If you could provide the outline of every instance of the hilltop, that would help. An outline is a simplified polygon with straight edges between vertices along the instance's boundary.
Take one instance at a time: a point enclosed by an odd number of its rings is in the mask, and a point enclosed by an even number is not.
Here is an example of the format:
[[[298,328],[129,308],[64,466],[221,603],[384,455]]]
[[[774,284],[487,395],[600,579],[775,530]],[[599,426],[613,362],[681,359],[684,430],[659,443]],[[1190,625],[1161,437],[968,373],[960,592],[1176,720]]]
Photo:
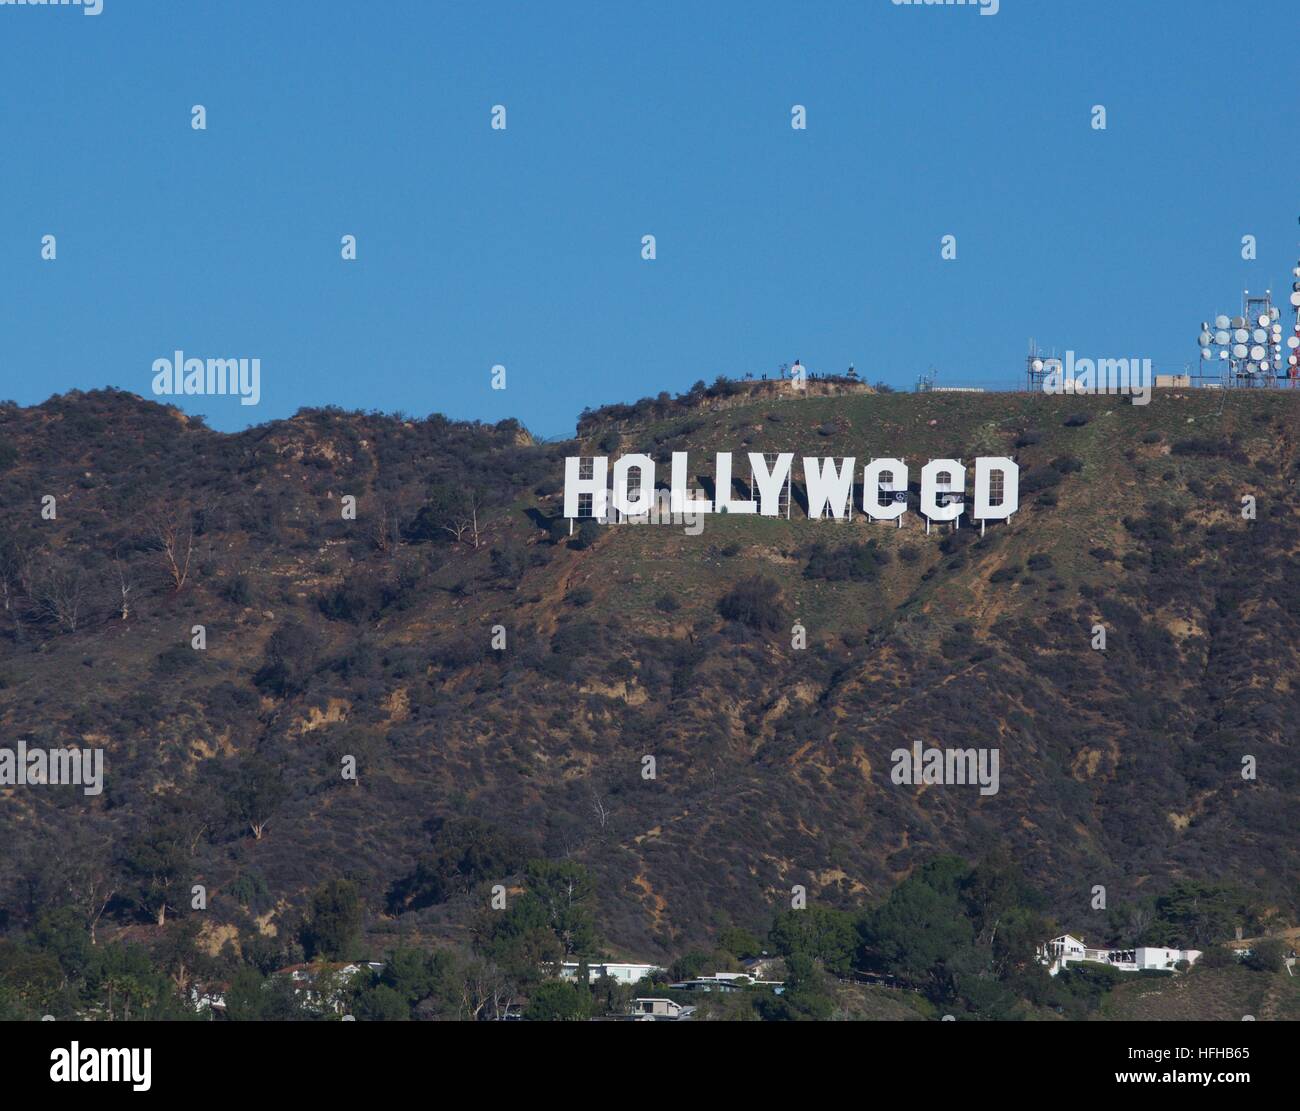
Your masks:
[[[1182,880],[1235,885],[1263,915],[1295,916],[1300,870],[1296,694],[1300,625],[1297,394],[1160,390],[1147,408],[1116,398],[875,393],[866,387],[793,397],[762,383],[735,396],[585,414],[574,441],[536,444],[516,420],[493,425],[314,409],[236,434],[218,434],[175,410],[113,391],[66,395],[31,408],[0,407],[0,725],[5,743],[98,745],[106,750],[105,792],[0,788],[6,923],[22,925],[67,882],[51,860],[103,852],[103,929],[145,931],[187,908],[191,880],[207,886],[209,946],[289,936],[319,883],[344,876],[358,887],[374,952],[399,936],[438,944],[469,939],[488,878],[516,889],[523,859],[570,860],[589,870],[601,944],[611,952],[664,960],[733,926],[762,932],[800,884],[813,904],[846,908],[876,904],[914,868],[946,850],[972,860],[1002,845],[1046,896],[1055,919],[1090,933],[1090,892],[1104,884],[1112,907],[1133,904]],[[1011,454],[1022,466],[1022,509],[1009,524],[928,535],[914,513],[904,527],[776,519],[708,517],[699,536],[667,525],[569,529],[558,517],[565,455],[640,451],[707,461],[715,450],[928,458]],[[889,753],[914,744],[1001,749],[1000,793],[892,785]],[[142,879],[139,855],[167,832],[167,867]],[[474,863],[429,864],[464,847],[466,829],[482,851]],[[795,623],[806,629],[807,650],[791,648]]]

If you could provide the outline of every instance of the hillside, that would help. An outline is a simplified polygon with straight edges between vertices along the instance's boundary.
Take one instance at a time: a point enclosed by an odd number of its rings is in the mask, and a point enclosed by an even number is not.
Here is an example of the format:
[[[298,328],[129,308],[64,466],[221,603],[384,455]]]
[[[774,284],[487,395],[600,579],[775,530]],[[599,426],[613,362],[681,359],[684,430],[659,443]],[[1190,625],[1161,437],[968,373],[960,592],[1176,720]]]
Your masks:
[[[516,421],[492,426],[323,410],[226,436],[172,410],[117,392],[63,395],[34,408],[0,407],[0,731],[5,745],[91,745],[105,750],[105,790],[0,788],[4,926],[28,924],[41,906],[105,899],[100,928],[141,933],[188,907],[191,881],[207,886],[210,946],[286,935],[316,886],[341,876],[357,883],[372,952],[397,939],[467,940],[494,868],[513,891],[523,859],[573,860],[589,868],[602,947],[641,960],[666,960],[734,925],[762,933],[799,883],[818,906],[873,905],[914,868],[944,851],[973,859],[1003,845],[1047,898],[1056,920],[1092,935],[1091,889],[1104,884],[1112,907],[1164,890],[1177,880],[1232,884],[1292,921],[1300,898],[1300,762],[1295,705],[1300,643],[1299,395],[1161,391],[1147,408],[1108,398],[871,393],[755,397],[584,419],[582,441],[536,444]],[[1022,466],[1022,508],[1010,524],[927,535],[914,512],[903,530],[873,524],[710,516],[698,536],[676,526],[569,529],[557,520],[565,455],[687,450],[705,472],[716,450],[906,457],[914,472],[929,458],[1013,454]],[[889,753],[916,743],[1001,750],[1001,792],[893,785]],[[485,845],[476,865],[430,865],[459,828]],[[765,604],[727,621],[718,602],[755,575]],[[86,860],[99,860],[92,888],[73,891]],[[152,872],[139,861],[145,848],[168,859]],[[807,650],[791,648],[794,623],[807,628]],[[1106,651],[1091,649],[1094,624],[1107,628]],[[1257,498],[1257,519],[1242,519],[1242,496]],[[1242,757],[1256,758],[1258,778],[1242,780]]]

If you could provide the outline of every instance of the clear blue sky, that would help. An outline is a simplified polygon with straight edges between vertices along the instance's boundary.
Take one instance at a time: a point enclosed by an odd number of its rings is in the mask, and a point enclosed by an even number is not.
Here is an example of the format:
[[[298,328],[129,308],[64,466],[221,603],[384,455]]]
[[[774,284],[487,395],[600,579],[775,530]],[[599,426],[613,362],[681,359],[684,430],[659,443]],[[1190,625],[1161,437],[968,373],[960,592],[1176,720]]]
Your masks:
[[[35,404],[55,392],[110,384],[149,396],[152,360],[172,354],[262,359],[262,404],[199,396],[183,404],[227,430],[323,404],[493,420],[515,415],[539,435],[569,433],[581,408],[801,359],[812,370],[857,369],[905,388],[932,364],[947,384],[1017,380],[1029,338],[1090,357],[1151,357],[1165,370],[1193,359],[1199,322],[1216,311],[1235,311],[1244,285],[1286,298],[1300,233],[1294,0],[1003,0],[999,15],[871,0],[836,3],[497,3],[109,0],[96,18],[72,8],[0,8],[0,397]],[[359,262],[340,260],[340,238],[358,236]],[[1240,259],[1244,234],[1259,237],[1259,261]],[[190,129],[191,105],[207,107],[208,131]],[[40,260],[44,234],[57,235],[58,261]],[[1092,105],[1107,106],[1108,131],[1090,128]],[[808,130],[790,129],[792,105],[807,106]],[[641,235],[657,236],[658,259],[641,260]],[[958,237],[957,262],[939,258],[945,234]],[[490,367],[506,365],[508,389],[490,389]],[[505,104],[508,130],[490,129],[490,109]]]

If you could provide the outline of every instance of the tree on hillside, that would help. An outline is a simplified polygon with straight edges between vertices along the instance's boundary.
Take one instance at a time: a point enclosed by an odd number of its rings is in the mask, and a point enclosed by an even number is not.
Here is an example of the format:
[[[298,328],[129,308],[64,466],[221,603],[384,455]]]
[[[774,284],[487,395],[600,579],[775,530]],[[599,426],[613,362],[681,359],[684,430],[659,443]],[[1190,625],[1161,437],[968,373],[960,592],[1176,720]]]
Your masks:
[[[1156,899],[1156,920],[1148,931],[1149,944],[1183,947],[1200,947],[1230,938],[1236,926],[1248,918],[1250,913],[1239,893],[1225,887],[1183,880]]]
[[[201,532],[204,510],[181,504],[163,504],[150,511],[147,527],[150,539],[150,548],[156,553],[161,566],[175,593],[179,593],[190,577],[196,536]]]
[[[19,613],[19,600],[28,594],[31,582],[33,553],[37,548],[33,537],[6,530],[0,533],[0,610],[17,622]]]
[[[50,850],[37,866],[54,878],[60,889],[59,898],[75,909],[92,945],[96,944],[96,927],[116,893],[120,881],[114,872],[111,847],[104,828],[90,827],[83,821],[78,821],[67,831],[49,839]]]
[[[471,543],[475,550],[480,546],[488,505],[485,493],[469,484],[436,483],[431,487],[426,502],[416,514],[406,532],[407,538],[414,541],[450,540],[459,543]]]
[[[226,797],[232,817],[251,831],[255,840],[260,840],[272,816],[284,799],[286,792],[282,769],[266,758],[255,754],[238,760],[233,770],[229,772],[226,787]]]
[[[156,826],[148,823],[125,843],[121,861],[126,880],[126,894],[136,907],[148,915],[160,926],[165,925],[167,911],[187,904],[192,852],[191,831],[171,822]]]
[[[1282,970],[1289,947],[1279,938],[1266,938],[1254,943],[1250,954],[1244,958],[1244,964],[1252,970],[1264,972],[1274,972]]]
[[[267,639],[263,666],[254,677],[254,683],[282,696],[289,696],[301,693],[316,669],[320,648],[320,638],[313,629],[291,619],[282,625]]]
[[[413,872],[395,884],[389,894],[389,910],[395,913],[441,903],[458,894],[467,894],[480,884],[492,878],[516,872],[524,864],[525,855],[523,846],[519,840],[498,830],[479,819],[472,817],[441,822],[435,832],[430,852],[419,859]]]
[[[740,582],[718,601],[718,610],[722,617],[745,625],[758,631],[775,631],[783,625],[784,618],[779,585],[769,578],[761,576],[753,576]]]
[[[797,956],[819,961],[829,970],[838,975],[846,975],[851,969],[858,940],[854,915],[823,906],[811,906],[806,909],[785,911],[776,917],[770,933],[770,943],[774,951],[788,958]]]
[[[347,960],[354,956],[360,940],[362,921],[362,907],[356,887],[350,880],[336,878],[321,885],[313,893],[307,919],[304,924],[302,942],[308,959]]]
[[[88,573],[81,565],[60,555],[53,555],[38,567],[32,578],[30,594],[41,617],[53,623],[66,632],[73,633],[86,621],[91,592],[91,581]]]
[[[564,954],[588,954],[595,948],[596,937],[592,907],[595,885],[587,868],[575,862],[534,860],[526,868],[525,881],[529,893],[539,900],[544,910],[548,924],[563,947]]]
[[[531,991],[529,1005],[525,1012],[525,1018],[532,1021],[582,1021],[590,1017],[591,1011],[590,993],[583,993],[576,983],[551,979],[540,984]]]
[[[867,917],[863,924],[865,957],[869,962],[880,965],[906,981],[927,987],[939,994],[947,994],[953,989],[954,961],[974,944],[974,932],[958,894],[957,882],[965,868],[960,861],[943,858],[918,870],[894,888],[886,902]]]

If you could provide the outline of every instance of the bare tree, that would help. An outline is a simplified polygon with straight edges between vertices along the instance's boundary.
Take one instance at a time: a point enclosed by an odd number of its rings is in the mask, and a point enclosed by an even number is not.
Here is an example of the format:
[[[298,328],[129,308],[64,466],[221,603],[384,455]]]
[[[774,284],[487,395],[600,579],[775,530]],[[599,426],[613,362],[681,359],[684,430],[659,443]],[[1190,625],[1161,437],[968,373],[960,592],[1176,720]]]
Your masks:
[[[387,557],[396,554],[400,545],[403,527],[407,515],[396,501],[382,497],[377,499],[377,508],[375,514],[370,518],[369,539],[376,550]]]
[[[518,995],[518,988],[512,979],[493,962],[475,959],[466,971],[462,987],[462,1011],[475,1021],[499,1021],[504,1019]]]
[[[479,548],[481,533],[479,524],[480,500],[474,492],[469,492],[455,502],[455,506],[449,506],[447,513],[442,522],[441,527],[455,538],[457,542],[465,543],[467,536],[471,541],[475,549]]]
[[[134,585],[130,577],[130,570],[115,555],[114,566],[119,587],[120,603],[120,619],[124,621],[128,620],[130,615],[130,594]]]
[[[14,536],[5,536],[0,539],[0,609],[17,619],[19,598],[28,592],[30,585],[32,562],[31,549]]]
[[[485,527],[487,504],[481,492],[469,486],[451,487],[445,484],[436,486],[431,490],[429,500],[416,517],[413,527],[426,539],[432,539],[437,532],[445,532],[459,543],[471,543],[476,550],[481,544]]]
[[[594,815],[601,830],[606,830],[611,814],[604,799],[594,786],[590,789],[591,807]]]
[[[198,538],[204,533],[205,524],[214,507],[211,503],[199,504],[178,502],[155,506],[146,511],[145,528],[148,534],[150,547],[157,555],[158,561],[176,593],[181,591],[191,576]]]
[[[103,828],[87,828],[79,822],[58,836],[49,838],[50,852],[40,867],[59,885],[60,900],[75,908],[85,925],[92,945],[97,944],[96,933],[97,924],[117,891],[108,839]]]
[[[157,514],[151,522],[151,529],[157,548],[163,558],[165,568],[177,594],[183,588],[188,578],[193,552],[196,528],[195,513],[190,509],[173,509]]]
[[[76,564],[56,556],[38,574],[34,587],[33,596],[40,613],[68,632],[75,632],[84,617],[87,592],[87,577],[83,568]]]

